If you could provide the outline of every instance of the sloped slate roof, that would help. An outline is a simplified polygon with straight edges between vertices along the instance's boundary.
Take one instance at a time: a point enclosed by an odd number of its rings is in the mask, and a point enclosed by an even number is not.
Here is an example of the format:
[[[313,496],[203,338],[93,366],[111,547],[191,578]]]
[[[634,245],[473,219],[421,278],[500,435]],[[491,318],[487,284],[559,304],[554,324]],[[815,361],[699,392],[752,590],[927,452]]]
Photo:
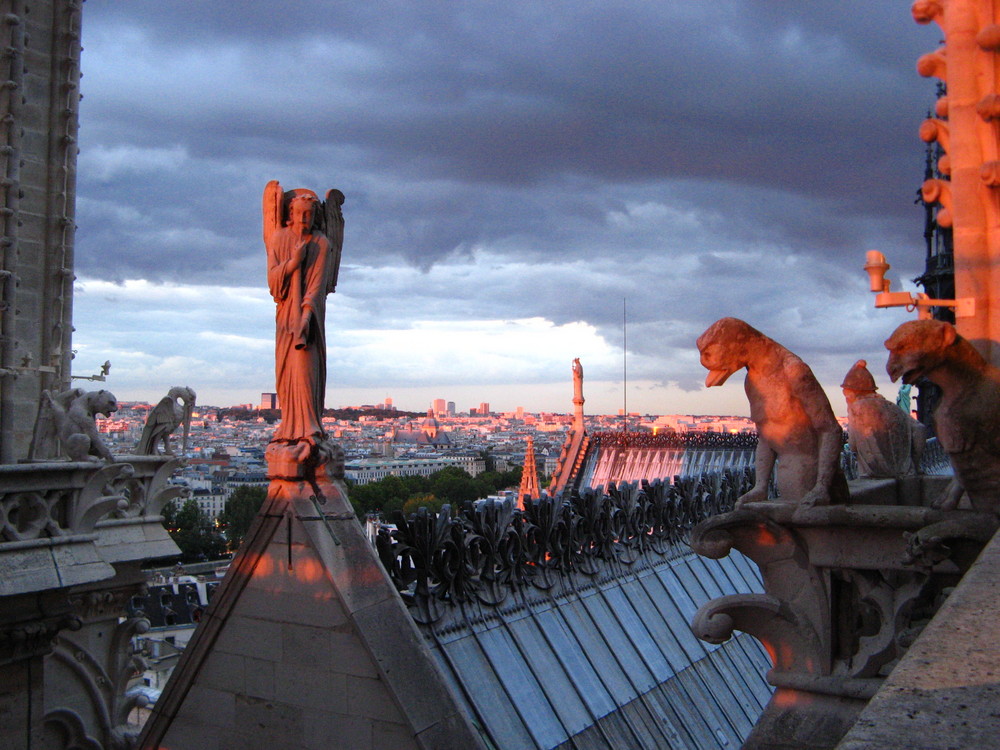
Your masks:
[[[699,604],[722,595],[763,590],[759,574],[754,564],[735,552],[723,560],[706,560],[688,552],[638,569],[611,572],[587,586],[519,595],[499,608],[466,603],[456,617],[420,628],[454,690],[481,731],[497,748],[617,748],[733,748],[741,745],[772,693],[763,676],[771,664],[761,645],[748,635],[740,635],[719,647],[697,640],[688,626]]]
[[[581,442],[576,449],[585,449],[585,456],[566,461],[567,467],[578,466],[575,473],[559,486],[581,490],[606,486],[611,483],[660,480],[669,481],[676,476],[690,476],[726,470],[740,470],[753,466],[757,436],[750,434],[697,433],[683,434],[617,433],[603,432],[590,435],[584,448]],[[568,439],[566,451],[573,451]]]

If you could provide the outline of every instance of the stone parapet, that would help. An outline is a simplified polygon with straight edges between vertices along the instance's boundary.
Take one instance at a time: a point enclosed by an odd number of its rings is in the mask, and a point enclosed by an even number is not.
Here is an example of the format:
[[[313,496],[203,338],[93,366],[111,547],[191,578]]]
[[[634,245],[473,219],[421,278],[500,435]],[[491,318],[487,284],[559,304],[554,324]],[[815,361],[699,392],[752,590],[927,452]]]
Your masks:
[[[179,551],[163,527],[160,513],[164,504],[184,491],[167,481],[181,461],[171,456],[135,456],[112,463],[55,461],[0,465],[0,671],[6,673],[0,691],[0,713],[13,736],[25,738],[25,746],[66,747],[112,747],[128,734],[125,684],[136,668],[130,645],[130,636],[149,626],[142,618],[124,618],[126,602],[145,586],[141,566],[144,561],[176,555]]]
[[[860,715],[836,750],[894,750],[996,747],[1000,736],[1000,714],[996,711],[1000,697],[1000,666],[997,655],[997,644],[1000,640],[1000,538],[1000,534],[993,538]]]
[[[952,588],[957,585],[999,525],[995,515],[964,510],[942,511],[924,505],[939,487],[940,477],[861,482],[853,488],[851,504],[805,507],[790,503],[753,502],[704,522],[692,531],[691,546],[698,553],[717,560],[737,549],[759,565],[766,593],[718,597],[702,606],[693,619],[692,630],[709,643],[724,643],[737,630],[757,636],[770,654],[773,666],[766,679],[777,689],[744,748],[835,748]],[[856,747],[882,747],[878,742]]]

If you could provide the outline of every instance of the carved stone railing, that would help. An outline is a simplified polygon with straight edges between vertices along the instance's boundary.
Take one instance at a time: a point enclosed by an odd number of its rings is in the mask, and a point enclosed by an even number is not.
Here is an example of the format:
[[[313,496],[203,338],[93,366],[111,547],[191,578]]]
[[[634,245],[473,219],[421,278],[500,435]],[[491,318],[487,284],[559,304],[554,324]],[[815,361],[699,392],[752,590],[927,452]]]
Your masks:
[[[162,506],[185,491],[168,482],[182,460],[169,456],[126,456],[113,463],[49,461],[0,466],[0,611],[0,667],[34,659],[45,677],[26,688],[44,714],[43,726],[35,731],[44,734],[46,748],[126,748],[134,732],[125,725],[131,704],[123,696],[128,679],[141,667],[131,649],[131,636],[149,627],[142,618],[124,618],[126,602],[146,585],[140,566],[144,561],[179,554],[162,523]]]
[[[509,502],[491,501],[469,504],[453,515],[447,505],[437,514],[423,508],[408,518],[398,517],[396,530],[380,529],[376,542],[382,563],[409,606],[414,619],[421,624],[437,623],[463,602],[499,607],[517,589],[544,591],[554,596],[616,568],[621,570],[648,560],[686,553],[688,535],[697,523],[730,509],[738,496],[753,486],[752,470],[737,473],[730,471],[698,477],[680,477],[670,484],[660,482],[625,485],[530,501],[522,512]]]
[[[708,558],[722,558],[734,548],[756,562],[762,574],[766,593],[722,597],[701,606],[691,626],[701,639],[721,644],[738,629],[758,637],[772,657],[773,667],[766,678],[777,689],[745,747],[834,747],[891,669],[998,528],[996,516],[968,511],[938,511],[927,506],[946,481],[943,477],[913,477],[905,482],[905,493],[885,479],[888,495],[905,498],[914,505],[846,505],[799,508],[793,504],[772,502],[753,503],[702,522],[691,534],[691,548]]]

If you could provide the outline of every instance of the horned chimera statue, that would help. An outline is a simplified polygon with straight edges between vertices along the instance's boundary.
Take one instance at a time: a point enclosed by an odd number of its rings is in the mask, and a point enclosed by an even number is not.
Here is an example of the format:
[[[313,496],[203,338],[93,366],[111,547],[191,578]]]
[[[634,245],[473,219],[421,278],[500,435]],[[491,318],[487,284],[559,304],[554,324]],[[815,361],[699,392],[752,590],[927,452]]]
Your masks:
[[[938,385],[943,393],[934,415],[936,434],[952,465],[955,476],[945,495],[933,504],[943,510],[954,510],[965,491],[975,511],[995,513],[1000,511],[1000,370],[989,364],[969,342],[960,335],[950,323],[934,320],[916,320],[901,324],[884,343],[889,352],[887,371],[893,381],[900,380],[911,385],[922,377]]]
[[[268,449],[269,472],[272,478],[300,479],[314,474],[316,467],[342,458],[342,452],[327,441],[321,422],[326,384],[326,297],[336,289],[342,247],[344,223],[341,207],[345,198],[339,190],[329,190],[323,202],[312,190],[300,189],[284,191],[277,181],[270,181],[265,188],[263,198],[263,236],[267,254],[267,275],[269,290],[276,304],[275,362],[276,385],[282,416]]]
[[[711,325],[697,340],[702,365],[709,370],[705,383],[708,387],[721,385],[736,371],[746,367],[745,389],[750,404],[751,416],[757,427],[758,441],[755,460],[756,478],[754,487],[738,499],[737,507],[747,502],[767,501],[768,482],[777,461],[776,481],[780,501],[807,507],[819,504],[846,503],[848,498],[847,483],[839,464],[842,431],[825,394],[809,367],[796,355],[743,321],[735,318],[722,318]]]

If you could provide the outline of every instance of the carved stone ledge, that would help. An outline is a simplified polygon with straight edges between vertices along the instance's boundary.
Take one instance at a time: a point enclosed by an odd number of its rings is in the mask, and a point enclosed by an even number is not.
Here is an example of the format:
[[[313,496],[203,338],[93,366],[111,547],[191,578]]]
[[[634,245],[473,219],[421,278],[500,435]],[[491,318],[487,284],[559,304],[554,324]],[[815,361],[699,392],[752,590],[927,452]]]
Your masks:
[[[171,457],[142,456],[131,462],[104,464],[93,462],[48,461],[0,466],[0,597],[87,584],[115,576],[114,565],[174,555],[178,550],[163,527],[160,509],[176,490],[166,482],[181,462]]]
[[[0,668],[8,663],[46,654],[51,651],[53,640],[62,629],[78,630],[82,625],[81,620],[72,613],[70,603],[64,598],[50,593],[37,597],[33,595],[4,600],[4,609],[0,614]]]
[[[704,521],[691,531],[690,544],[697,553],[717,559],[736,549],[759,565],[766,594],[722,597],[702,605],[691,622],[694,634],[711,643],[724,642],[738,629],[756,636],[769,652],[774,666],[767,679],[778,688],[745,747],[834,747],[899,658],[1000,526],[996,515],[963,510],[943,511],[917,505],[831,505],[802,508],[790,503],[756,502]]]

